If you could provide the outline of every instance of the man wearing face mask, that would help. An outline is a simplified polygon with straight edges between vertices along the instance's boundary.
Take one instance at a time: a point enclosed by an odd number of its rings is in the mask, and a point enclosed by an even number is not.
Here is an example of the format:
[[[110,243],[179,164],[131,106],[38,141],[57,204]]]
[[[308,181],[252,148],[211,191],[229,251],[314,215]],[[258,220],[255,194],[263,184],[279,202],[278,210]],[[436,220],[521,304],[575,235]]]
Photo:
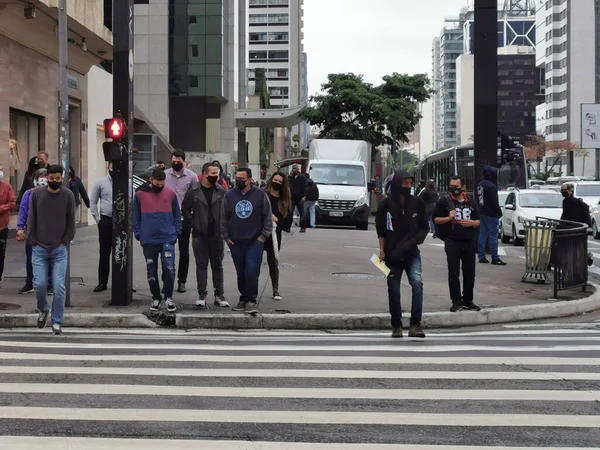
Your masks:
[[[109,175],[97,181],[93,187],[90,198],[90,211],[98,227],[99,251],[98,278],[98,284],[93,291],[98,292],[106,291],[108,283],[110,271],[110,263],[112,248],[112,223],[113,195],[112,172],[113,165],[110,161],[107,167]],[[100,202],[100,206],[98,209],[98,202]]]
[[[163,290],[168,312],[175,312],[177,308],[172,299],[175,276],[175,251],[174,246],[182,230],[182,219],[178,200],[175,191],[165,185],[166,172],[160,169],[155,169],[148,184],[142,185],[135,194],[132,215],[134,236],[141,244],[146,262],[147,277],[152,297],[151,311],[155,312],[159,311],[162,300],[158,274],[158,264],[160,259],[163,269]]]
[[[186,156],[182,150],[176,149],[173,153],[171,159],[171,168],[165,171],[166,178],[164,184],[176,193],[177,198],[180,209],[185,196],[188,191],[198,183],[198,175],[191,170],[186,168],[185,160]],[[177,290],[180,294],[186,292],[186,285],[189,268],[189,254],[191,227],[189,223],[183,223],[182,230],[179,240],[179,250],[180,254],[179,258],[178,281]]]
[[[403,337],[401,320],[402,316],[400,290],[402,273],[406,272],[412,291],[412,300],[409,337],[426,337],[420,326],[422,317],[423,303],[423,288],[420,251],[417,246],[423,243],[429,231],[428,220],[424,202],[421,198],[411,195],[413,179],[409,173],[403,170],[397,170],[390,184],[390,195],[384,199],[379,205],[376,217],[376,229],[379,240],[380,258],[391,270],[387,283],[392,329],[392,337],[399,338]]]
[[[4,267],[8,233],[8,228],[10,220],[10,212],[16,207],[16,199],[12,187],[9,182],[4,181],[4,174],[2,170],[2,166],[0,166],[0,279],[2,278]]]
[[[188,191],[184,198],[182,206],[182,213],[184,220],[184,224],[191,227],[193,235],[192,246],[196,262],[196,274],[198,290],[198,299],[194,305],[198,308],[206,308],[208,267],[209,261],[211,266],[214,294],[214,304],[220,307],[229,307],[224,295],[224,279],[223,268],[224,244],[220,236],[220,213],[222,204],[226,191],[224,187],[218,183],[220,169],[216,163],[207,163],[203,166],[201,182]]]
[[[564,220],[582,223],[590,225],[589,206],[582,200],[574,196],[574,187],[570,184],[563,184],[561,187],[561,193],[564,198],[563,201],[563,210],[561,220]]]

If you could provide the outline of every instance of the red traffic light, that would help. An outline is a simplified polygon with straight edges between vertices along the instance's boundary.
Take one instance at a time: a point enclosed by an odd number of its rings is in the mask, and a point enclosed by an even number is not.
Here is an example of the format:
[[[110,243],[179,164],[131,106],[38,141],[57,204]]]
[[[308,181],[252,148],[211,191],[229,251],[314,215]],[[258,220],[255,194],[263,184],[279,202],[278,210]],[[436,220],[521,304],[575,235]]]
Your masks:
[[[115,118],[105,119],[104,122],[105,137],[113,140],[114,141],[122,140],[126,135],[127,131],[127,127],[122,119],[118,117],[113,117]]]

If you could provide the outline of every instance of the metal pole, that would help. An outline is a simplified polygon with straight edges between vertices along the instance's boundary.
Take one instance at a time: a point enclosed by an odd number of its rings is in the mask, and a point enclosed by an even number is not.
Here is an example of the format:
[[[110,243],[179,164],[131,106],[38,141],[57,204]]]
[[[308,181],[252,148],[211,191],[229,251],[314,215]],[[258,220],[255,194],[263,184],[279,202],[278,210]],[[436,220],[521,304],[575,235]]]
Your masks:
[[[113,2],[113,104],[114,116],[121,114],[128,129],[127,137],[122,153],[122,159],[118,161],[113,161],[113,213],[112,217],[113,231],[112,264],[112,288],[111,305],[120,306],[127,306],[132,302],[132,283],[133,276],[132,267],[133,249],[132,242],[131,207],[133,191],[132,182],[132,167],[131,154],[133,147],[134,122],[133,114],[133,18],[134,0],[120,0]]]
[[[482,172],[483,166],[487,164],[497,166],[498,107],[497,92],[498,63],[497,58],[497,31],[498,9],[497,0],[475,0],[474,23],[474,137],[475,168],[474,179],[476,184]],[[468,189],[474,189],[476,186],[469,186]]]
[[[68,53],[67,0],[59,0],[58,24],[59,46],[59,117],[60,121],[59,130],[59,140],[60,158],[61,164],[64,170],[64,188],[69,189],[70,130],[69,119],[68,77]],[[65,306],[70,307],[70,245],[67,243],[67,265],[65,277],[65,281],[66,297]]]

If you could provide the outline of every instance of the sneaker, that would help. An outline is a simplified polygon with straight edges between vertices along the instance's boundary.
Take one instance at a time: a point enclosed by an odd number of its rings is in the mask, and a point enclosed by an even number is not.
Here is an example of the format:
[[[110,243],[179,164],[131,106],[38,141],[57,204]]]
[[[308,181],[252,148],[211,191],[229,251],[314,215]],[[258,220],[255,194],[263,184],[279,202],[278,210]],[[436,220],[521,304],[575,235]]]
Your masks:
[[[180,283],[182,282],[178,283],[178,287],[177,292],[181,293],[185,293],[186,292],[186,288],[185,283]]]
[[[206,308],[206,298],[207,294],[205,290],[204,292],[199,292],[198,296],[198,300],[196,301],[194,306],[197,308]]]
[[[503,261],[499,258],[495,258],[497,259],[492,259],[491,265],[506,266],[507,264],[507,263]]]
[[[488,264],[489,262],[489,260],[488,259],[484,257],[485,258],[480,258],[479,260],[479,264],[480,263]]]
[[[94,288],[93,292],[95,293],[102,292],[107,290],[107,285],[105,284],[99,284]]]
[[[26,283],[25,286],[18,291],[18,294],[22,295],[27,294],[34,292],[34,289],[32,284],[30,283]]]
[[[54,294],[53,289],[52,287],[48,287],[47,290],[47,295],[49,296],[53,296]]]
[[[305,233],[306,232],[306,228],[302,228],[298,231],[301,233]]]
[[[451,308],[450,307],[450,312],[457,312],[462,310],[463,309],[463,305],[461,304],[453,304]]]
[[[425,334],[421,328],[420,325],[416,324],[418,325],[413,325],[410,327],[408,336],[410,337],[425,338]]]
[[[246,310],[247,302],[245,301],[241,301],[241,299],[237,305],[238,306],[233,307],[232,310],[233,311],[244,311]]]
[[[38,316],[37,323],[38,328],[44,328],[46,325],[47,324],[48,312],[40,312]]]
[[[224,308],[228,308],[230,306],[224,295],[220,294],[219,295],[215,295],[214,305]]]
[[[161,299],[157,299],[155,300],[153,300],[151,304],[150,310],[156,312],[160,310]]]
[[[54,335],[61,335],[62,333],[62,329],[60,324],[56,324],[56,323],[52,325],[52,330]]]
[[[250,314],[254,314],[258,313],[258,311],[256,302],[247,302],[245,310],[245,313]]]
[[[462,305],[462,309],[464,310],[475,311],[480,311],[481,309],[480,307],[475,304],[471,302],[472,303],[465,303]]]
[[[403,333],[402,328],[401,326],[395,326],[397,327],[393,327],[392,334],[392,338],[401,338],[403,337]]]
[[[171,312],[175,312],[177,310],[177,306],[176,305],[171,298],[167,298],[166,301],[167,311]]]
[[[280,295],[278,291],[274,291],[273,294],[273,299],[279,301],[283,300],[282,299],[282,296]]]

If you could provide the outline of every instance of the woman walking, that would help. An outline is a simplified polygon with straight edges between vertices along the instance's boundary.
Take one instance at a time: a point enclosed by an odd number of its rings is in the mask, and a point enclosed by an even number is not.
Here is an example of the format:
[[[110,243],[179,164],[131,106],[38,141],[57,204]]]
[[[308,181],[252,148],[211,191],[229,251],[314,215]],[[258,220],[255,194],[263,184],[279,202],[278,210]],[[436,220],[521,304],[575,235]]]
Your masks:
[[[288,178],[281,172],[276,172],[271,177],[267,185],[266,191],[271,204],[274,225],[275,225],[274,235],[276,239],[278,253],[281,248],[282,230],[290,231],[292,217],[292,206],[291,195]],[[273,236],[270,236],[265,242],[264,247],[267,254],[267,259],[273,290],[273,300],[283,300],[279,292],[279,264],[278,257],[275,252]]]

